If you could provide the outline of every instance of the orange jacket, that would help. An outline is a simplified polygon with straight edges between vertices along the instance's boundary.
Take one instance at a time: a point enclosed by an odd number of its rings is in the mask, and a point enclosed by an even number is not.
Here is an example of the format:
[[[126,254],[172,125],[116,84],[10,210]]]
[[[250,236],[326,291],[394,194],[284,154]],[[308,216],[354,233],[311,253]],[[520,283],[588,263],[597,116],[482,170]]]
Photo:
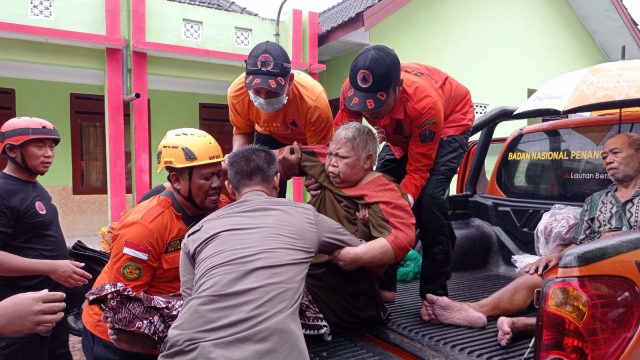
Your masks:
[[[108,282],[121,282],[137,292],[144,291],[151,295],[163,295],[180,291],[179,263],[181,243],[187,229],[180,215],[172,205],[172,198],[161,195],[157,195],[129,210],[118,222],[114,223],[112,242],[111,258],[96,280],[94,288]],[[85,327],[95,335],[109,341],[106,324],[101,321],[102,312],[97,305],[88,305],[84,309],[82,319]]]
[[[392,147],[398,157],[408,152],[407,174],[401,183],[402,190],[416,199],[428,180],[431,167],[435,159],[440,138],[464,133],[471,128],[475,115],[474,108],[468,89],[442,71],[426,65],[414,63],[403,63],[401,67],[402,89],[398,99],[389,114],[380,120],[370,122]],[[349,83],[347,78],[344,84],[340,98],[340,109],[334,121],[334,129],[349,121],[362,121],[362,113],[352,111],[347,108],[344,102]]]
[[[256,131],[273,137],[280,142],[286,144],[291,144],[295,141],[301,144],[318,144],[325,145],[329,143],[333,135],[332,115],[325,91],[319,83],[308,75],[298,71],[293,71],[294,79],[290,86],[287,103],[277,112],[270,114],[265,113],[256,108],[244,86],[245,73],[241,74],[230,86],[227,93],[229,108],[230,121],[234,127],[233,131],[234,135]]]

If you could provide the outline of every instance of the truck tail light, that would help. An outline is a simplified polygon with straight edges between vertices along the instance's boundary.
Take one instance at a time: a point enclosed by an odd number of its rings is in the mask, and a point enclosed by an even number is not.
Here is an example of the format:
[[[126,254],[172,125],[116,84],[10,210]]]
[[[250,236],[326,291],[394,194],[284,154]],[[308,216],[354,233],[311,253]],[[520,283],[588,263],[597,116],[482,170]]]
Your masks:
[[[637,287],[632,281],[619,277],[582,277],[580,278],[561,278],[548,282],[543,290],[537,335],[537,355],[539,359],[549,360],[590,359],[618,359],[623,353],[636,332],[640,323],[640,298]]]

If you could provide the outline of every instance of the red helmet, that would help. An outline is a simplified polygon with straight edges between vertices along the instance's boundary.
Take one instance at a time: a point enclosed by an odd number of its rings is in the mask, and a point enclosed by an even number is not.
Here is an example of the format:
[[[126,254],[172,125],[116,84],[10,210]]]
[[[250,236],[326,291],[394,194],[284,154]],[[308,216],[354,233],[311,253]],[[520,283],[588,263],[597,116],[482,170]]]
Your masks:
[[[19,145],[28,140],[37,139],[52,139],[56,145],[60,142],[60,136],[56,128],[49,122],[43,119],[32,117],[17,117],[7,120],[0,128],[0,153],[3,153],[6,145],[8,144]]]

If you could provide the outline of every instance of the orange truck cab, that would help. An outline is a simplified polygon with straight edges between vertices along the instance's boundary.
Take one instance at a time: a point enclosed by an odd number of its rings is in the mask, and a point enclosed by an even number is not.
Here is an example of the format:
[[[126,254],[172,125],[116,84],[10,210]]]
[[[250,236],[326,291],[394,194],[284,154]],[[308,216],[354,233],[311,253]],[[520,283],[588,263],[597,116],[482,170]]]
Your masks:
[[[512,108],[499,108],[477,120],[473,132],[481,132],[479,140],[472,142],[458,172],[457,194],[449,196],[452,221],[457,237],[454,259],[454,271],[458,273],[488,273],[509,274],[511,255],[526,253],[535,254],[534,231],[543,214],[555,204],[581,206],[586,197],[607,187],[611,182],[602,163],[601,154],[603,143],[618,132],[640,132],[640,112],[604,112],[600,115],[545,121],[516,130],[506,139],[495,139],[492,134],[498,124],[512,119]],[[640,359],[640,233],[634,232],[570,249],[562,259],[557,278],[546,281],[538,302],[540,309],[535,347],[527,356],[542,359]],[[514,344],[524,350],[527,341]],[[497,358],[511,358],[495,352]],[[516,356],[522,358],[524,351]],[[498,160],[489,161],[492,156]]]

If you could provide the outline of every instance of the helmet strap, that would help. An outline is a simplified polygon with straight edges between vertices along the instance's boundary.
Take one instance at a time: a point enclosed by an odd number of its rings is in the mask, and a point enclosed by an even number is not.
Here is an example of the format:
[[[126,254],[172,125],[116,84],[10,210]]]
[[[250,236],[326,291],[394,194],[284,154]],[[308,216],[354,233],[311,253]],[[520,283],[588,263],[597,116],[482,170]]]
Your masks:
[[[18,148],[20,153],[20,161],[19,161],[15,158],[10,156],[5,152],[6,158],[14,165],[19,168],[23,170],[29,175],[33,176],[37,176],[40,174],[35,173],[28,165],[25,158],[24,154],[20,145],[17,145]]]
[[[190,205],[196,209],[201,211],[205,211],[205,209],[204,209],[196,203],[192,193],[192,183],[193,171],[193,167],[189,167],[188,172],[188,183],[189,185],[188,194],[186,197],[177,189],[175,187],[171,181],[170,183],[175,193],[177,194],[190,204]]]

